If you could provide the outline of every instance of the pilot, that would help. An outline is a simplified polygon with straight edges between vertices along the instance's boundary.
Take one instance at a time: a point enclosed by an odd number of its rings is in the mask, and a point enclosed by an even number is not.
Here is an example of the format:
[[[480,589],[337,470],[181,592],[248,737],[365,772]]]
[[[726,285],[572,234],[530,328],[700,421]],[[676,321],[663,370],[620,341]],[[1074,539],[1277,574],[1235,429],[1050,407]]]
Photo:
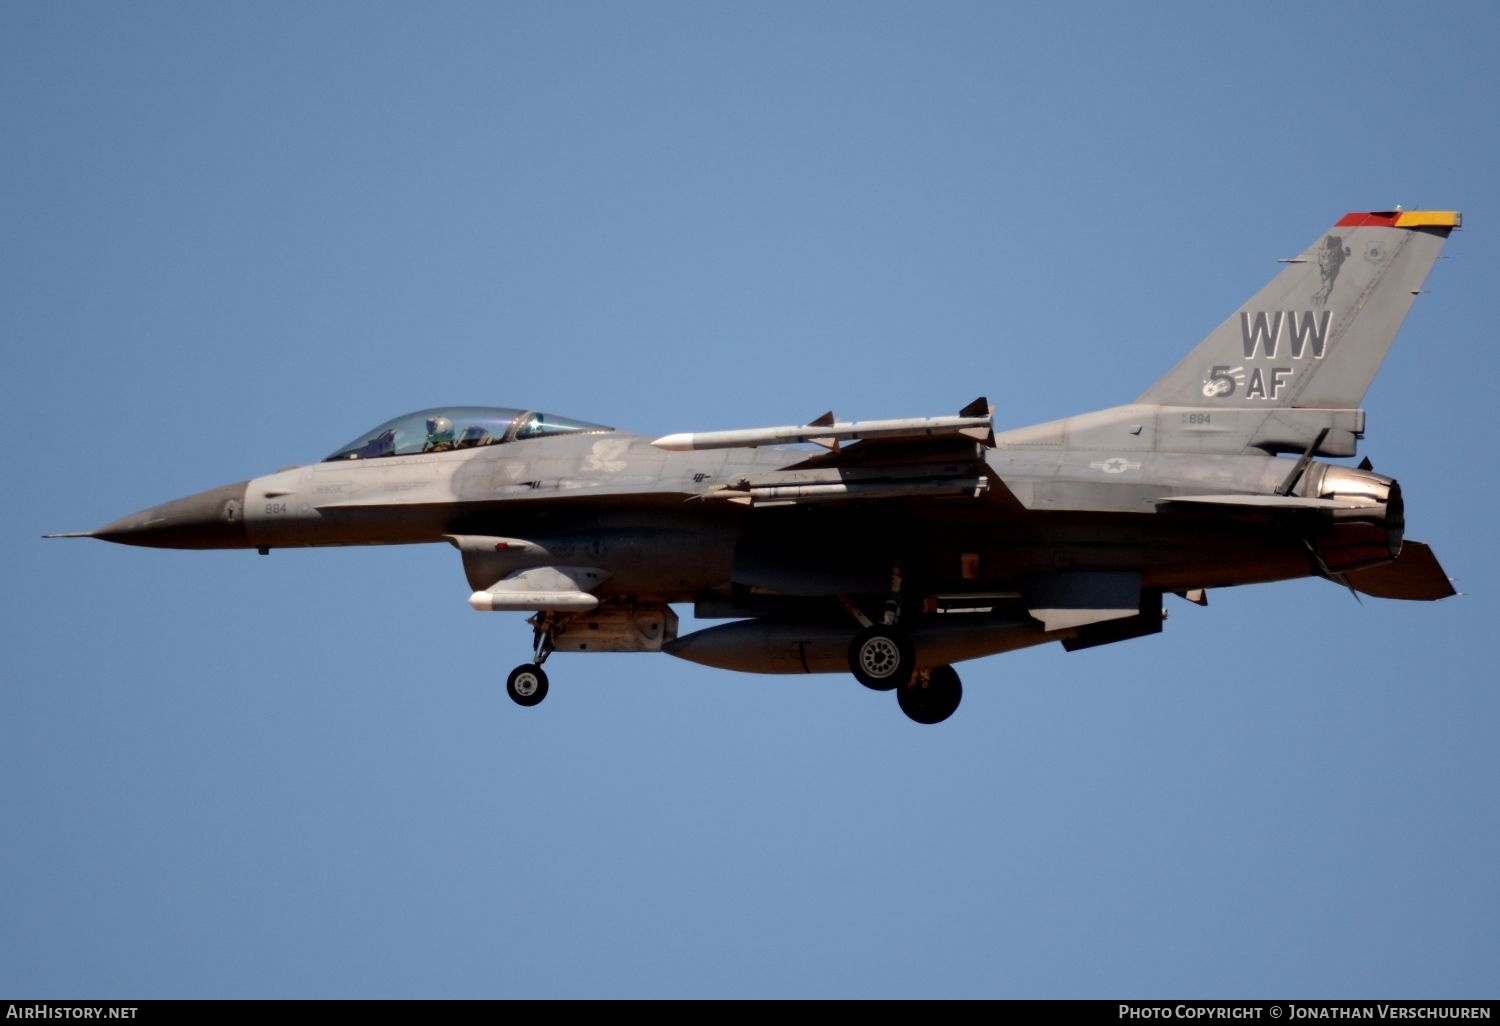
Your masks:
[[[491,444],[494,440],[489,431],[480,425],[469,425],[463,430],[456,443],[456,447],[460,449],[487,445]]]
[[[447,418],[437,414],[426,419],[427,436],[422,449],[423,452],[440,452],[452,450],[454,446],[454,430],[452,422]]]

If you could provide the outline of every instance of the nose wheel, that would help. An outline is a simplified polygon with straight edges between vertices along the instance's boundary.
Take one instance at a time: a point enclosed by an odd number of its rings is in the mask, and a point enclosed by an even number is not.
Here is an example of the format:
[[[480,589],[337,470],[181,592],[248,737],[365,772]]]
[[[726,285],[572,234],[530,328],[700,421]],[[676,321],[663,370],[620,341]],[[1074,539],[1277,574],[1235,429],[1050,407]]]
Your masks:
[[[522,664],[511,671],[506,682],[506,692],[513,701],[524,707],[535,706],[544,700],[548,692],[549,684],[547,675],[541,666],[553,649],[552,635],[555,628],[550,616],[542,616],[533,620],[535,629],[534,640],[534,662]]]
[[[546,697],[548,690],[548,677],[541,667],[533,662],[517,666],[509,675],[506,684],[506,691],[510,698],[519,705],[527,707],[537,705]]]

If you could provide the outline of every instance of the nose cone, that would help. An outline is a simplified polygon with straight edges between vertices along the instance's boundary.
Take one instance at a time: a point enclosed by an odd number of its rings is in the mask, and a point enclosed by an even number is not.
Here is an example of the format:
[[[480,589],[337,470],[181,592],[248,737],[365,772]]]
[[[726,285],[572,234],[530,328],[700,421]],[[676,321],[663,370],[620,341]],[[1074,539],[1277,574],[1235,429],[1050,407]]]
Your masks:
[[[92,537],[119,543],[151,547],[193,549],[243,548],[250,547],[244,522],[244,505],[247,481],[223,486],[169,502],[114,521],[88,533]]]

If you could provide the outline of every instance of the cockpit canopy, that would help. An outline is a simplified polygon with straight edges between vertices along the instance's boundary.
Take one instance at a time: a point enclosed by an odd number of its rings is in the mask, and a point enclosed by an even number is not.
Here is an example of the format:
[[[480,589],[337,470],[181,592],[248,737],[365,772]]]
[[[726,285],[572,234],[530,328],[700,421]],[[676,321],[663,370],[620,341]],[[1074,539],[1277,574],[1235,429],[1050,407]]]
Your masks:
[[[610,432],[613,428],[530,410],[486,407],[442,407],[416,411],[388,421],[364,433],[326,458],[324,462],[420,454],[473,448],[566,433]]]

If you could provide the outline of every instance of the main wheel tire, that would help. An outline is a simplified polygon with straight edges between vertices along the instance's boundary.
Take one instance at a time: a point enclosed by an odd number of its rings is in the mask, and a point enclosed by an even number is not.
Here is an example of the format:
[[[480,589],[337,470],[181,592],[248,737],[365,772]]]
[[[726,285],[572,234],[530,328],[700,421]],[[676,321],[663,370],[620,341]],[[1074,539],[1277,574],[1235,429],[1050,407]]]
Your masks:
[[[951,666],[943,665],[922,673],[914,674],[910,681],[898,689],[898,703],[905,714],[916,722],[929,725],[939,723],[951,716],[961,702],[962,688],[959,676]]]
[[[911,677],[915,662],[913,645],[905,633],[883,625],[873,625],[860,631],[855,637],[849,649],[849,661],[851,672],[861,684],[876,691],[887,691],[906,683]]]
[[[507,678],[506,687],[507,693],[512,700],[522,706],[528,707],[537,705],[546,697],[548,690],[548,677],[539,665],[528,663],[516,667]]]

